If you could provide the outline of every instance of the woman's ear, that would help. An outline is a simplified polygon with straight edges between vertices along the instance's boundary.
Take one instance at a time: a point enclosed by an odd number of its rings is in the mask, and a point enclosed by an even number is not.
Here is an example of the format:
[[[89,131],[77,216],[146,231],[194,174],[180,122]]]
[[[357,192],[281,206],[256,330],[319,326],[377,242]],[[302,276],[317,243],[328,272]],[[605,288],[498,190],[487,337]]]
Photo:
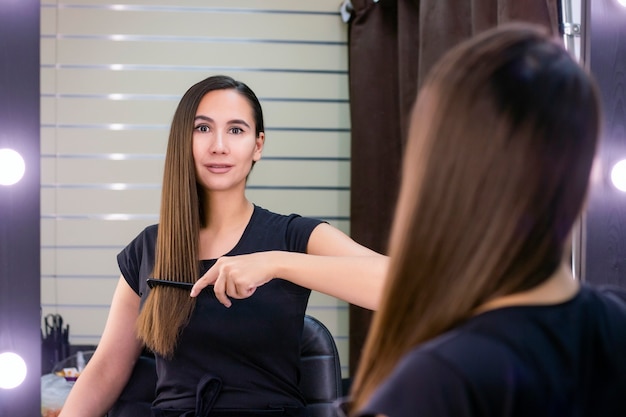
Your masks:
[[[262,152],[264,147],[265,137],[265,136],[264,132],[259,132],[258,136],[256,137],[255,144],[255,148],[253,158],[254,161],[257,161],[261,159]]]

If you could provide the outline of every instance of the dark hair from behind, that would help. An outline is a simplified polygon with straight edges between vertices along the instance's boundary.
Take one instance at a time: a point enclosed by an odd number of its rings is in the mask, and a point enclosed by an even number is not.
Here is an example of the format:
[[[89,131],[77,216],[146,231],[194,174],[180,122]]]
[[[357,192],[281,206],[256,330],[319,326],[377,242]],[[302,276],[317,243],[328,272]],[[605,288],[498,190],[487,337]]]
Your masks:
[[[228,89],[235,90],[248,100],[253,112],[256,136],[264,131],[263,112],[256,94],[245,84],[223,74],[209,77],[191,86],[180,100],[172,121],[165,160],[162,189],[160,216],[153,277],[157,279],[193,283],[199,278],[198,239],[200,227],[204,225],[206,217],[204,201],[206,197],[202,187],[197,184],[192,149],[194,122],[199,105],[203,97],[212,91]],[[194,309],[195,299],[190,298],[188,291],[162,286],[157,286],[151,290],[138,319],[137,332],[140,339],[153,351],[167,358],[173,353],[181,330],[187,323]]]
[[[419,93],[413,110],[403,165],[402,183],[390,241],[391,260],[388,281],[380,310],[376,313],[353,385],[353,411],[362,408],[373,391],[389,374],[402,356],[416,346],[441,334],[471,317],[479,306],[492,299],[536,287],[550,277],[562,262],[569,234],[583,206],[599,134],[600,110],[597,89],[592,78],[544,28],[524,23],[510,23],[485,32],[449,50],[432,69]]]

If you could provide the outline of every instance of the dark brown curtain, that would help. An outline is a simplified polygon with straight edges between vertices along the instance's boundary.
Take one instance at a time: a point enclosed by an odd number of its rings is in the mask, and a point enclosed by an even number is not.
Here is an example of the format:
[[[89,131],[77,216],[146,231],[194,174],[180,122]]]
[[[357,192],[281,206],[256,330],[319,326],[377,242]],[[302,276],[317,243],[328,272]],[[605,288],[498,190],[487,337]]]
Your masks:
[[[353,11],[349,26],[349,65],[351,112],[351,234],[356,241],[380,252],[386,253],[388,235],[392,219],[399,182],[399,175],[408,116],[421,81],[435,61],[451,46],[479,32],[507,21],[520,20],[542,24],[550,28],[556,36],[559,32],[559,0],[378,0],[352,0]],[[351,375],[355,371],[371,317],[371,312],[351,305],[350,310],[350,365]]]

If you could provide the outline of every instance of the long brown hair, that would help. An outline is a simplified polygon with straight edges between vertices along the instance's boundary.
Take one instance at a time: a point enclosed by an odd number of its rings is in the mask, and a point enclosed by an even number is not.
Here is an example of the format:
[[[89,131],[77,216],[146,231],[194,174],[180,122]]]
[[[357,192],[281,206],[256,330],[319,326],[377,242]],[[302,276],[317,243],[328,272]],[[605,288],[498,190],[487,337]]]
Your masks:
[[[212,76],[192,86],[183,96],[175,112],[171,126],[165,160],[161,200],[160,217],[153,274],[154,278],[166,280],[194,283],[199,277],[199,230],[205,223],[208,213],[204,212],[206,195],[197,182],[193,158],[192,147],[194,120],[200,101],[209,92],[222,89],[234,89],[247,99],[252,108],[255,120],[256,137],[264,130],[263,116],[260,102],[252,90],[245,84],[226,76]],[[150,291],[138,319],[137,326],[138,336],[148,348],[164,357],[172,357],[181,329],[187,324],[195,305],[195,298],[191,298],[188,292],[176,288],[157,286]]]
[[[403,168],[403,177],[390,244],[391,261],[387,286],[380,311],[375,316],[353,387],[353,411],[362,408],[376,387],[387,377],[401,357],[414,347],[456,326],[470,317],[478,306],[493,298],[530,289],[545,281],[560,265],[569,233],[582,207],[595,152],[599,126],[599,102],[594,82],[561,45],[541,28],[521,23],[501,26],[465,42],[448,52],[432,70],[419,94],[413,110]]]

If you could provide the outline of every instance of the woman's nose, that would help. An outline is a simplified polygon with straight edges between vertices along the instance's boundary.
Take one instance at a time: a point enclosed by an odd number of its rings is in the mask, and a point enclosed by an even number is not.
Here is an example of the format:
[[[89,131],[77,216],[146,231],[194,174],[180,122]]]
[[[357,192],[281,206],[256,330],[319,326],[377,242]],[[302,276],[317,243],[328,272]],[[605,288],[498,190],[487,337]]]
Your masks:
[[[227,148],[224,136],[220,133],[216,133],[218,134],[215,134],[212,141],[211,142],[210,151],[213,153],[225,153],[227,152]]]

